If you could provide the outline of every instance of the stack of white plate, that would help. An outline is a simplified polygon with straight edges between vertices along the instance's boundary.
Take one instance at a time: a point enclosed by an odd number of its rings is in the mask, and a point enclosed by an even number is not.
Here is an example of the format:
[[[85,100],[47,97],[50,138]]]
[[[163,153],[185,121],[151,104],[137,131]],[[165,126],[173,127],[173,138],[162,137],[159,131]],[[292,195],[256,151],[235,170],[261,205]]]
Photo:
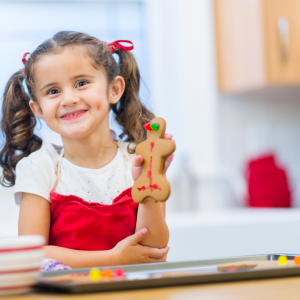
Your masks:
[[[29,291],[36,282],[39,275],[41,262],[44,256],[43,247],[45,243],[44,237],[36,235],[29,236],[23,236],[11,238],[0,239],[0,296],[7,295],[20,294]]]

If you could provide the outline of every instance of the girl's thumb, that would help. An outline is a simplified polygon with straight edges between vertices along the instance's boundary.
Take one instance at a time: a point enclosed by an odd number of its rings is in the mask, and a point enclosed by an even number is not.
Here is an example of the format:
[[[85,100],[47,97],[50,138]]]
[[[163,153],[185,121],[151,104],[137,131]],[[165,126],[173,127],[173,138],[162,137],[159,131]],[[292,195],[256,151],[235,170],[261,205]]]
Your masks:
[[[137,243],[144,239],[147,236],[148,232],[147,228],[143,228],[141,229],[135,233],[132,237],[132,241],[133,243]]]

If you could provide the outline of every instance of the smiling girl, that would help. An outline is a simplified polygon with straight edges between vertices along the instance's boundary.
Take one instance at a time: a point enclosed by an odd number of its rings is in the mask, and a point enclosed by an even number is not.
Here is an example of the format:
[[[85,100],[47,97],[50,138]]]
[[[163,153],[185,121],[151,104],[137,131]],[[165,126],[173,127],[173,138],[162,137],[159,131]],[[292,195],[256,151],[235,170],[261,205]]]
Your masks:
[[[77,32],[63,31],[41,44],[26,60],[27,54],[22,58],[26,68],[12,75],[5,88],[1,126],[6,138],[4,146],[0,152],[0,164],[3,169],[2,186],[15,186],[15,202],[20,205],[19,226],[19,235],[41,234],[46,238],[46,257],[54,259],[74,268],[166,261],[168,250],[169,231],[164,218],[165,210],[164,203],[155,203],[151,201],[140,205],[134,203],[131,197],[131,187],[141,173],[143,157],[134,155],[135,146],[147,137],[143,125],[155,116],[139,101],[140,74],[133,55],[129,52],[133,47],[126,47],[118,42],[108,44],[91,36]],[[62,149],[44,141],[34,134],[37,117],[45,121],[49,128],[60,134],[63,142]],[[112,140],[109,128],[109,110],[114,112],[115,117],[123,132],[120,136],[123,140]],[[172,155],[165,161],[164,172],[172,162]],[[119,64],[113,57],[113,52],[119,56]],[[165,138],[172,139],[172,135],[166,135]],[[28,95],[22,83],[28,88]]]

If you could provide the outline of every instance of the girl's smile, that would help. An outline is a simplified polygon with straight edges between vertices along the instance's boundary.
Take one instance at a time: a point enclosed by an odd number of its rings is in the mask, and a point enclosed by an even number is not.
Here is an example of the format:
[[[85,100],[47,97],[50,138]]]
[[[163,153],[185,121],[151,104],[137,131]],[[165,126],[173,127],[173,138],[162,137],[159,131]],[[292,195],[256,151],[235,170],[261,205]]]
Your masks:
[[[61,115],[61,119],[68,121],[77,119],[84,115],[85,114],[87,110],[77,110],[70,113],[67,113],[62,116]]]

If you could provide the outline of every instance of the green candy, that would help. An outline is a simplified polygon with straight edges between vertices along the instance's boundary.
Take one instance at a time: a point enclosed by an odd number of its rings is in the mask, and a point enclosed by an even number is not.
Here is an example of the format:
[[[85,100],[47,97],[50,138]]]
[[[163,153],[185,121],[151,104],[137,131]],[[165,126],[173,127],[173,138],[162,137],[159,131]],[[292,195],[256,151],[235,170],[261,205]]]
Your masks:
[[[157,123],[151,123],[150,127],[155,131],[157,131],[159,128],[159,124]]]

